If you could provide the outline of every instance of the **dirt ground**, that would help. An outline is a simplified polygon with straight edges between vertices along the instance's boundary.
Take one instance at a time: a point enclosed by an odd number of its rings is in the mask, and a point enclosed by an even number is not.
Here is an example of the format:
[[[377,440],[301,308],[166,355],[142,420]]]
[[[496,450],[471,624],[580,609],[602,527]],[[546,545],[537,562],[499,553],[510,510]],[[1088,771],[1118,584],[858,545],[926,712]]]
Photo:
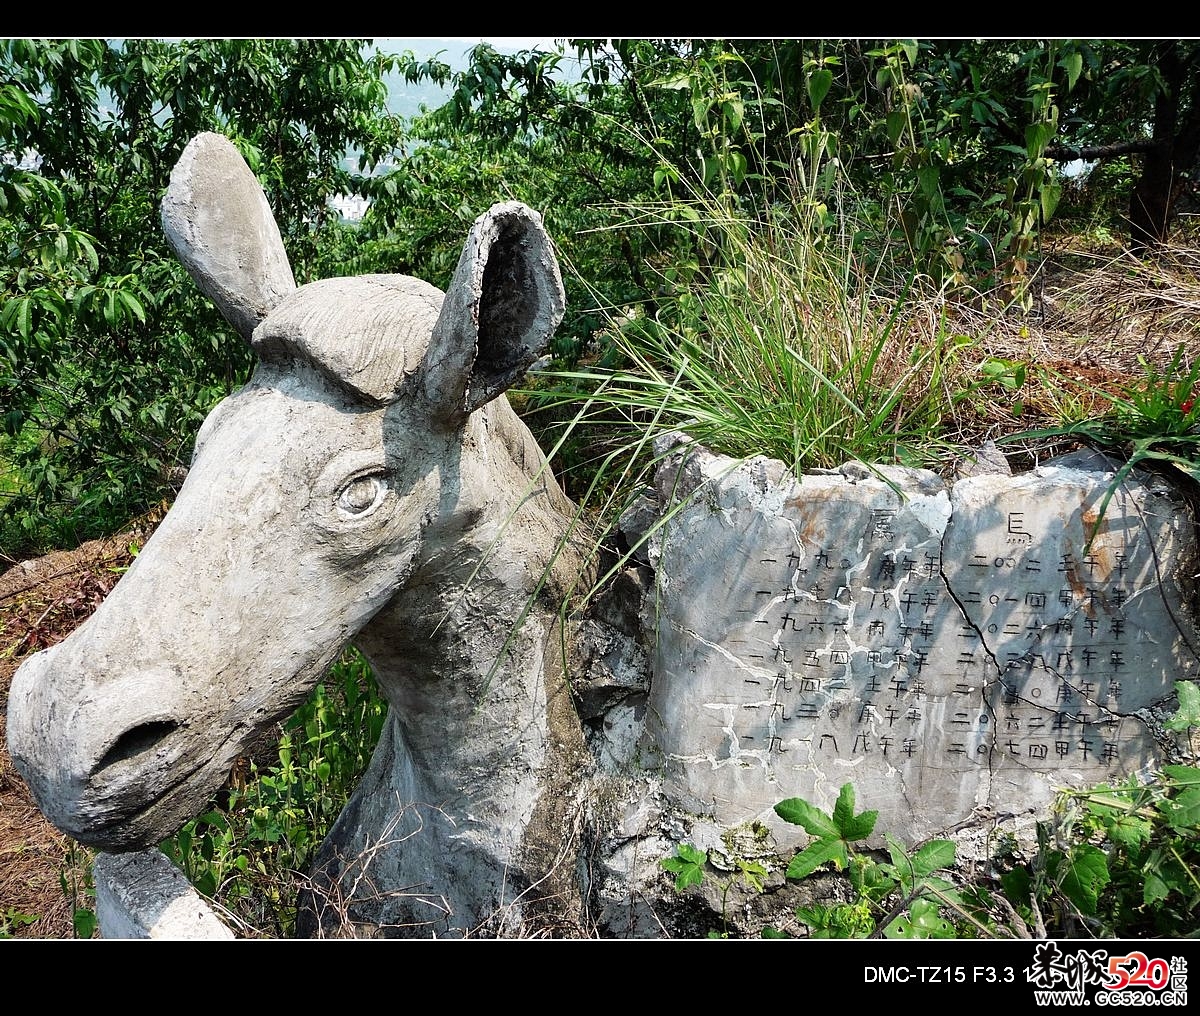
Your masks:
[[[1075,400],[1099,412],[1106,408],[1102,392],[1119,390],[1146,374],[1142,358],[1162,368],[1182,344],[1187,365],[1200,358],[1200,251],[1184,252],[1151,265],[1118,259],[1104,253],[1074,250],[1060,258],[1036,291],[1035,313],[997,324],[995,313],[981,304],[954,308],[951,327],[980,340],[976,355],[1006,358],[1030,366],[1024,392],[996,388],[994,398],[965,407],[957,431],[967,444],[1053,424],[1066,401]],[[41,816],[5,751],[5,722],[9,685],[18,665],[32,653],[62,640],[97,607],[131,561],[130,546],[144,543],[156,520],[152,515],[118,535],[31,561],[0,561],[0,645],[0,938],[72,938],[74,907],[91,908],[87,892],[87,852],[54,829]],[[1006,446],[1011,462],[1019,468],[1069,446],[1034,444]],[[1049,389],[1035,387],[1035,368],[1052,372],[1055,380]],[[1017,400],[1023,403],[1020,416],[1012,411]]]
[[[92,909],[87,893],[88,852],[52,827],[41,815],[7,753],[5,725],[0,722],[0,937],[74,938],[74,908]],[[6,717],[9,685],[17,668],[26,657],[63,639],[95,609],[131,561],[130,545],[143,543],[151,526],[144,525],[108,539],[88,542],[74,549],[15,564],[0,574],[0,718]]]

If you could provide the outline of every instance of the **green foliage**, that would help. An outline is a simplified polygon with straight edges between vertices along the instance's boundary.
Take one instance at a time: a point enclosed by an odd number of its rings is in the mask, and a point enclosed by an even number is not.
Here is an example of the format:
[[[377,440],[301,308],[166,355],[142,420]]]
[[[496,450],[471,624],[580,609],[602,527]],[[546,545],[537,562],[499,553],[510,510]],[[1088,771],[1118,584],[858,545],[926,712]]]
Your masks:
[[[1186,731],[1193,727],[1200,726],[1200,688],[1193,681],[1178,681],[1175,686],[1179,706],[1176,712],[1163,723],[1167,729],[1178,731]]]
[[[1024,919],[1053,936],[1075,937],[1081,933],[1098,937],[1181,937],[1194,930],[1200,892],[1200,768],[1169,764],[1149,782],[1132,776],[1123,783],[1061,793],[1055,820],[1039,824],[1039,848],[1030,865],[1013,868],[1001,878],[1004,893]]]
[[[690,885],[700,885],[704,878],[704,868],[708,860],[708,854],[689,844],[683,843],[677,846],[676,855],[662,860],[661,864],[664,869],[676,875],[675,885],[676,891],[682,891]]]
[[[730,936],[727,913],[729,893],[738,882],[755,893],[762,893],[769,871],[759,862],[734,855],[729,857],[725,863],[731,870],[727,877],[718,883],[721,899],[720,903],[722,924],[722,931],[710,930],[707,936],[711,939],[726,939]],[[681,892],[691,886],[700,886],[710,877],[709,866],[714,860],[709,853],[688,843],[677,844],[675,855],[660,860],[661,867],[675,875],[675,890]]]
[[[806,848],[793,858],[787,869],[787,878],[802,879],[826,863],[832,862],[837,870],[844,870],[849,864],[851,844],[868,837],[873,830],[878,813],[874,811],[853,815],[855,795],[851,784],[844,784],[832,815],[827,815],[798,797],[779,802],[774,809],[779,817],[792,824],[802,826],[812,839]]]
[[[34,924],[39,920],[39,915],[31,914],[20,911],[12,907],[6,907],[0,914],[0,940],[14,938],[20,929]]]
[[[766,302],[773,289],[741,279],[729,222],[752,224],[746,242],[841,242],[848,291],[870,278],[893,300],[848,355],[831,344],[832,361],[763,351],[788,385],[755,393],[788,405],[806,381],[827,404],[814,420],[794,423],[793,450],[824,422],[880,434],[880,444],[921,446],[921,425],[907,433],[885,384],[876,405],[853,412],[818,378],[936,376],[958,339],[943,334],[925,360],[888,364],[872,343],[903,321],[906,294],[1007,284],[1009,296],[1024,302],[1038,231],[1056,211],[1061,185],[1052,152],[1066,139],[1109,141],[1122,131],[1142,132],[1176,62],[1186,69],[1194,45],[1131,41],[1031,40],[570,39],[551,52],[502,53],[481,44],[458,73],[439,60],[376,54],[359,39],[11,40],[0,45],[0,148],[14,157],[0,164],[0,387],[4,408],[0,452],[3,546],[60,543],[112,530],[166,495],[202,416],[250,370],[251,356],[164,249],[155,208],[181,146],[198,130],[221,130],[234,138],[268,191],[299,279],[367,271],[402,271],[445,285],[470,221],[499,197],[520,198],[543,211],[567,267],[568,316],[552,347],[563,367],[620,365],[625,342],[658,360],[658,346],[714,341],[702,315],[721,288]],[[386,114],[384,74],[448,86],[451,100],[406,124]],[[354,229],[337,222],[326,201],[339,192],[370,197],[368,216]],[[835,333],[839,315],[861,334],[862,293],[818,307]],[[729,313],[719,326],[748,329],[754,322]],[[770,255],[780,266],[792,258],[784,245]]]
[[[887,837],[890,862],[880,862],[854,846],[869,837],[874,829],[878,812],[868,811],[855,814],[855,794],[851,783],[843,786],[831,815],[797,797],[784,800],[775,805],[776,814],[787,822],[803,827],[810,837],[809,843],[791,859],[785,876],[792,881],[806,879],[828,863],[837,871],[845,871],[856,896],[850,903],[818,904],[797,908],[797,918],[809,927],[811,938],[858,938],[878,934],[888,938],[957,938],[955,926],[942,914],[942,907],[959,899],[951,883],[935,873],[954,864],[955,848],[949,841],[937,840],[924,844],[911,855],[893,838]]]
[[[1130,777],[1122,783],[1060,793],[1053,820],[1037,824],[1037,848],[1031,860],[1010,862],[1001,875],[959,888],[941,874],[955,864],[955,846],[948,840],[932,840],[911,852],[887,835],[887,862],[858,846],[874,831],[876,812],[856,813],[853,785],[844,785],[831,815],[796,797],[782,801],[774,809],[781,818],[806,830],[811,841],[791,859],[786,876],[793,880],[810,878],[827,865],[844,874],[852,893],[849,901],[798,907],[796,916],[817,938],[934,938],[1028,936],[1031,927],[1037,937],[1096,938],[1184,937],[1193,934],[1200,900],[1200,768],[1168,764],[1150,780]],[[1176,682],[1179,709],[1166,722],[1167,729],[1186,730],[1197,725],[1200,701],[1194,681]],[[763,937],[786,937],[778,929],[765,928]],[[698,878],[676,884],[680,891]]]
[[[796,916],[814,938],[950,938],[1022,934],[1031,926],[1039,937],[1181,937],[1194,930],[1200,893],[1200,768],[1169,764],[1150,781],[1131,777],[1123,783],[1060,793],[1055,819],[1038,825],[1038,848],[1030,861],[1010,864],[994,888],[986,880],[959,889],[946,875],[955,863],[955,846],[948,840],[932,840],[911,851],[887,835],[887,861],[862,845],[875,828],[876,812],[856,812],[853,786],[844,784],[831,814],[798,797],[780,801],[774,809],[781,818],[804,829],[811,839],[788,863],[788,880],[809,879],[827,867],[847,880],[850,900],[797,907]],[[678,892],[704,882],[708,854],[686,844],[661,865],[675,874]],[[1193,683],[1179,682],[1180,707],[1174,727],[1190,726],[1196,704]],[[745,883],[760,890],[767,872],[758,864],[758,877]],[[762,931],[764,937],[787,937],[770,926]],[[1000,905],[997,890],[1008,903]]]
[[[294,930],[297,898],[308,866],[316,850],[359,781],[380,734],[387,709],[366,663],[356,651],[349,651],[284,726],[275,762],[263,767],[251,760],[244,778],[231,783],[226,794],[207,811],[162,844],[162,849],[182,870],[199,892],[209,897],[246,930],[275,937],[286,937]]]
[[[73,840],[68,840],[66,856],[60,869],[59,878],[61,889],[71,909],[73,934],[78,939],[91,939],[99,926],[95,907],[95,891],[92,872],[92,854]]]
[[[798,908],[795,915],[813,938],[863,938],[877,934],[887,938],[957,938],[957,928],[942,912],[946,906],[956,907],[967,922],[971,918],[962,908],[965,899],[937,872],[954,865],[955,845],[945,840],[930,841],[911,854],[888,836],[889,862],[878,861],[856,846],[873,833],[877,811],[855,812],[855,796],[852,784],[843,785],[832,814],[824,812],[799,797],[778,802],[774,810],[784,821],[803,827],[810,837],[808,845],[796,854],[787,867],[786,878],[796,881],[808,878],[829,863],[837,871],[846,873],[855,898],[849,903],[815,904]],[[661,867],[675,875],[675,890],[681,892],[706,880],[712,860],[707,852],[685,843],[678,846],[675,855],[661,860]],[[751,891],[762,893],[770,871],[759,861],[732,856],[732,874],[720,885],[723,932],[710,932],[709,937],[727,938],[729,934],[726,912],[729,891],[738,880]],[[763,938],[788,938],[787,934],[771,926],[760,929]]]
[[[1089,539],[1089,546],[1099,529],[1111,501],[1131,472],[1139,467],[1153,467],[1167,472],[1174,480],[1193,485],[1200,484],[1200,360],[1188,363],[1185,349],[1181,344],[1165,368],[1159,368],[1144,358],[1139,358],[1144,370],[1143,377],[1125,386],[1120,394],[1102,393],[1112,404],[1112,409],[1101,417],[1070,421],[1060,426],[1029,431],[1001,438],[1001,443],[1066,437],[1075,438],[1103,452],[1119,456],[1122,460],[1099,503]]]
[[[187,461],[192,437],[211,406],[247,376],[253,358],[165,247],[157,206],[174,163],[187,140],[203,129],[225,132],[237,142],[269,194],[299,281],[305,281],[331,223],[328,197],[363,190],[342,161],[353,145],[368,169],[392,150],[396,127],[386,115],[383,76],[392,59],[363,55],[363,40],[80,39],[34,40],[0,41],[0,151],[16,155],[0,164],[0,404],[2,411],[0,545],[10,555],[27,546],[72,545],[83,538],[111,533],[169,493],[175,469]]]

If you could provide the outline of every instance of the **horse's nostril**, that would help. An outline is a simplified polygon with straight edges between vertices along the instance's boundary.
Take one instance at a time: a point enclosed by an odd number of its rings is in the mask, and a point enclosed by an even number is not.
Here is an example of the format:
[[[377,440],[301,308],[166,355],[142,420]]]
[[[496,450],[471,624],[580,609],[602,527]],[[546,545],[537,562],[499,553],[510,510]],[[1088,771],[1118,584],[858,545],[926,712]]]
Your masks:
[[[179,725],[174,721],[166,720],[144,723],[132,728],[121,735],[100,760],[95,769],[96,774],[112,765],[132,758],[154,747],[173,732]]]

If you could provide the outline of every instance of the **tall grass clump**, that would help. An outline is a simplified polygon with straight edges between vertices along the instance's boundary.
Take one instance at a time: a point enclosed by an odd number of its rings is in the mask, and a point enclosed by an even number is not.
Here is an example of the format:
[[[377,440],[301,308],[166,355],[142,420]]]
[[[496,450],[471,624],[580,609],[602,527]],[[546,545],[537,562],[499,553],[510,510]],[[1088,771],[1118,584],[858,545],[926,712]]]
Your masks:
[[[546,446],[570,450],[565,467],[571,492],[586,505],[603,493],[610,511],[615,499],[644,485],[654,464],[653,438],[674,431],[736,460],[761,454],[781,460],[793,471],[836,467],[849,460],[933,467],[945,456],[945,425],[975,383],[962,353],[972,342],[949,328],[943,295],[927,276],[887,276],[881,267],[890,264],[878,224],[861,230],[849,211],[831,215],[829,207],[853,208],[835,160],[827,160],[819,179],[799,174],[770,204],[753,209],[729,191],[694,186],[682,197],[620,210],[623,220],[612,228],[654,231],[663,260],[647,267],[657,273],[657,294],[644,304],[609,308],[607,328],[592,360],[576,368],[542,371],[525,411],[536,428],[536,411],[580,406],[550,430]]]

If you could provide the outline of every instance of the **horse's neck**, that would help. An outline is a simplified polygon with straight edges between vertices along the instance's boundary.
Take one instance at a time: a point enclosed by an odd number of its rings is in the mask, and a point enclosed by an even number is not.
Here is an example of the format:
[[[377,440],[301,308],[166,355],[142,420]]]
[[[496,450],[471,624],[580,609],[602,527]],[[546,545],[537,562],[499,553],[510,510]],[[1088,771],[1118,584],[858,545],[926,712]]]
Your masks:
[[[416,770],[431,780],[464,790],[463,780],[493,777],[500,768],[523,767],[533,771],[540,767],[553,720],[547,711],[565,691],[557,658],[559,605],[568,588],[583,575],[585,560],[578,536],[572,532],[573,508],[556,484],[532,438],[504,400],[499,400],[471,421],[460,469],[464,484],[456,515],[469,523],[461,534],[454,531],[453,520],[439,520],[412,576],[357,641],[375,669]]]

